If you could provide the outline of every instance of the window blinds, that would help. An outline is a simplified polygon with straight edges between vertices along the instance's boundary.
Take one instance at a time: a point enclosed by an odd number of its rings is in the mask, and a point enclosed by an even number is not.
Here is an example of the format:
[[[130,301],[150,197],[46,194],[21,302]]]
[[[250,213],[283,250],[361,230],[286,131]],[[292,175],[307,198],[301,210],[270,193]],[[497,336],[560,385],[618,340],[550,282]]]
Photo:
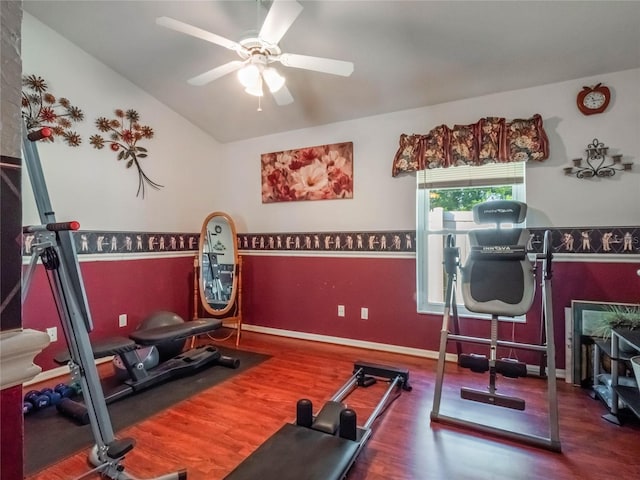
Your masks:
[[[525,168],[526,162],[511,162],[507,163],[494,163],[478,166],[463,165],[454,167],[423,170],[417,172],[417,181],[419,189],[449,188],[457,188],[481,186],[512,185],[524,183]]]

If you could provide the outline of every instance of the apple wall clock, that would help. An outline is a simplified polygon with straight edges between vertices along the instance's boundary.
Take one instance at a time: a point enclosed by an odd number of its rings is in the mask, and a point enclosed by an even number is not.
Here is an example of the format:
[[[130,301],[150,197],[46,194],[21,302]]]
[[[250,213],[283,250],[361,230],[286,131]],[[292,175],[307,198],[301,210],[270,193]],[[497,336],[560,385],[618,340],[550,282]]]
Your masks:
[[[599,114],[605,111],[610,101],[610,89],[599,82],[597,85],[590,87],[586,86],[578,93],[577,102],[578,109],[585,115]]]

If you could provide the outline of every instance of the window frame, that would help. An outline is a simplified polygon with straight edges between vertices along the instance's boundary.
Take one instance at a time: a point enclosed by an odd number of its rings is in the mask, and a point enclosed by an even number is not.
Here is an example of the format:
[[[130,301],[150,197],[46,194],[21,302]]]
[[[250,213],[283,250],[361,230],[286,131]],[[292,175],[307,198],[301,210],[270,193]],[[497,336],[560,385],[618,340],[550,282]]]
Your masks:
[[[443,315],[444,311],[444,287],[446,283],[446,277],[442,266],[444,242],[447,234],[464,235],[474,229],[491,228],[491,224],[485,227],[474,224],[472,228],[460,230],[444,228],[441,223],[440,228],[431,229],[429,224],[430,202],[430,190],[457,188],[477,188],[489,186],[512,186],[512,199],[524,203],[526,199],[526,169],[523,161],[519,167],[520,175],[516,175],[507,167],[502,177],[495,175],[495,171],[489,173],[490,179],[483,178],[482,167],[468,167],[455,181],[455,167],[440,170],[449,170],[434,181],[428,178],[430,171],[418,171],[416,177],[416,307],[419,314]],[[456,295],[458,315],[470,318],[491,319],[490,315],[468,311],[464,306],[461,295]],[[437,271],[443,280],[433,285],[429,277],[433,272],[433,262],[437,262],[441,265]],[[430,292],[442,290],[442,301],[430,299]],[[525,322],[525,316],[504,319],[516,322]],[[441,241],[429,242],[430,236],[441,236]],[[463,264],[466,256],[462,250],[459,261]],[[464,246],[456,240],[456,245],[464,250]],[[458,285],[456,289],[459,293],[460,275],[458,275]],[[518,224],[518,227],[526,227],[526,219],[524,224]],[[434,248],[439,250],[434,253]]]

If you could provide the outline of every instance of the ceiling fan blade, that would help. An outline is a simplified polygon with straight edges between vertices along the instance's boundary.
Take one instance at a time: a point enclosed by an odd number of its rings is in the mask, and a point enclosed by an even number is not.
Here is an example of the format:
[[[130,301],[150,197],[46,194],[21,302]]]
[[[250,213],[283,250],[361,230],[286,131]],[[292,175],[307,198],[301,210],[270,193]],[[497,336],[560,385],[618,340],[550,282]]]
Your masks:
[[[241,68],[246,63],[242,61],[236,60],[227,63],[187,80],[188,83],[195,86],[202,86],[237,70]]]
[[[260,30],[259,37],[263,40],[274,45],[278,44],[297,17],[301,12],[303,8],[298,2],[287,0],[274,0],[270,9]]]
[[[283,54],[276,58],[285,66],[310,70],[348,77],[352,74],[354,67],[352,62],[295,54]]]
[[[290,104],[294,102],[294,100],[290,92],[285,85],[275,92],[271,92],[277,105],[282,106]]]
[[[158,17],[156,20],[156,24],[209,42],[216,44],[235,51],[239,51],[245,49],[240,44],[236,42],[180,21],[167,17]]]

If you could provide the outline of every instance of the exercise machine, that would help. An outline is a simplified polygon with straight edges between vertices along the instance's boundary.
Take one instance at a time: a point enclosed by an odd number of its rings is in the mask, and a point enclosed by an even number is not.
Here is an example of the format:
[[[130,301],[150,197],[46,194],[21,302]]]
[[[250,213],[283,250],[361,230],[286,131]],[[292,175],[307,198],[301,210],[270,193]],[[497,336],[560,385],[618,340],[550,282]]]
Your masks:
[[[555,451],[561,451],[559,434],[551,283],[552,275],[552,253],[550,231],[544,233],[543,252],[531,260],[526,250],[529,231],[523,228],[503,228],[503,224],[519,224],[525,220],[527,208],[525,203],[499,200],[481,203],[473,208],[474,221],[479,224],[495,224],[496,228],[469,231],[470,253],[464,266],[460,266],[459,251],[451,234],[446,240],[444,264],[447,282],[433,405],[430,417],[432,422],[441,422],[499,436]],[[496,383],[498,374],[511,378],[527,377],[527,365],[511,358],[497,358],[498,347],[533,351],[541,354],[541,376],[547,379],[547,398],[550,434],[546,437],[508,430],[481,423],[445,415],[440,412],[447,346],[451,340],[457,343],[459,366],[481,373],[489,372],[489,383],[487,391],[462,387],[460,394],[462,399],[523,411],[527,407],[524,399],[498,393]],[[524,315],[530,310],[535,296],[536,282],[539,278],[542,286],[542,320],[540,344],[530,344],[498,339],[498,317],[514,317]],[[491,315],[490,338],[461,335],[455,303],[455,293],[458,269],[462,274],[461,288],[465,306],[468,311]],[[489,356],[460,353],[460,343],[469,343],[489,346]],[[545,366],[548,373],[543,374]]]
[[[114,356],[114,364],[121,365],[128,376],[120,384],[112,387],[104,393],[106,403],[108,404],[175,379],[190,375],[209,367],[217,365],[232,368],[238,368],[240,364],[239,359],[221,354],[216,347],[209,345],[197,346],[150,367],[146,367],[143,352],[149,351],[146,347],[154,348],[158,345],[183,341],[201,334],[207,334],[219,328],[222,324],[222,320],[214,319],[196,319],[196,320],[140,330],[130,333],[129,338],[115,337],[93,343],[91,348],[95,359]],[[56,406],[59,412],[82,425],[89,424],[88,410],[84,404],[69,398],[64,398]],[[76,384],[82,372],[76,362],[69,362],[68,351],[56,356],[57,363],[69,364],[71,372],[71,382]]]
[[[51,135],[50,129],[44,128],[30,133],[23,125],[23,154],[38,209],[41,225],[25,227],[23,231],[37,233],[35,241],[40,258],[49,276],[53,296],[70,353],[71,361],[78,369],[81,386],[95,444],[89,455],[89,461],[95,468],[78,478],[84,478],[98,474],[105,478],[116,480],[137,480],[134,476],[127,473],[122,462],[126,454],[134,448],[136,441],[132,438],[117,439],[114,433],[88,335],[93,326],[72,232],[80,227],[78,222],[57,222],[52,208],[35,142]],[[29,267],[30,271],[24,276],[22,300],[26,299],[33,271],[39,257],[33,257]],[[155,478],[159,480],[186,480],[187,471],[182,469]]]
[[[327,401],[317,415],[313,415],[313,406],[310,400],[302,399],[297,402],[296,422],[283,426],[230,473],[224,480],[339,480],[344,478],[364,446],[371,436],[373,423],[391,403],[390,396],[394,389],[410,391],[409,372],[405,369],[364,362],[355,362],[352,377]],[[373,411],[363,426],[357,426],[357,413],[342,402],[358,387],[369,387],[381,379],[388,381],[389,385]]]

